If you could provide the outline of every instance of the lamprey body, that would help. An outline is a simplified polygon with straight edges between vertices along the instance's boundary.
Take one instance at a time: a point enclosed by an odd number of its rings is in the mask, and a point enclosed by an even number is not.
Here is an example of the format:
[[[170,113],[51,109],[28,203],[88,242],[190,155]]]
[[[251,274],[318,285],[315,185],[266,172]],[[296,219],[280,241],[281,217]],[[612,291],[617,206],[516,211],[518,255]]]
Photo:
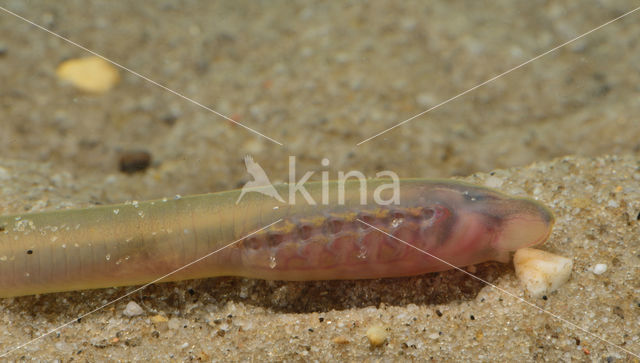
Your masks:
[[[509,251],[542,243],[549,237],[554,217],[546,207],[529,199],[513,198],[493,190],[457,181],[408,179],[399,181],[396,203],[385,205],[375,203],[373,199],[392,201],[394,196],[392,188],[383,188],[390,180],[377,179],[360,183],[357,179],[344,182],[342,194],[339,182],[309,183],[304,185],[315,206],[297,192],[296,203],[284,202],[257,192],[245,193],[239,203],[240,190],[170,199],[0,217],[0,296],[5,297],[148,283],[222,247],[230,246],[162,280],[167,281],[220,276],[239,276],[263,279],[288,280],[364,279],[407,276],[449,269],[448,265],[420,251],[424,251],[458,267],[493,260],[508,262]],[[275,186],[280,195],[288,195],[288,185]],[[380,232],[376,227],[415,247],[410,246]],[[280,219],[281,221],[248,237],[244,237]]]

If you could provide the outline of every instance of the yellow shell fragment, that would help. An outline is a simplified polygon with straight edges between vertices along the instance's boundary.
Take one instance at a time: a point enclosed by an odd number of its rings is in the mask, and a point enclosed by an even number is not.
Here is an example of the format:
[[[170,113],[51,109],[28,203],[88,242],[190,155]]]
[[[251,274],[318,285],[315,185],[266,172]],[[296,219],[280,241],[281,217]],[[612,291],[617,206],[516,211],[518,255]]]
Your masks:
[[[380,346],[385,342],[387,338],[387,334],[384,327],[380,325],[373,325],[367,330],[366,334],[369,341],[371,345],[375,347]]]
[[[56,71],[57,76],[62,80],[70,83],[80,90],[93,93],[102,93],[107,91],[114,87],[118,82],[120,78],[118,70],[110,63],[98,57],[93,56],[81,58],[71,59],[64,62],[59,65]]]
[[[161,315],[156,315],[152,317],[151,318],[150,320],[154,323],[164,323],[168,321],[169,320],[165,317]]]
[[[571,259],[560,256],[544,251],[528,248],[518,249],[513,258],[517,278],[518,277],[532,297],[538,297],[542,296],[556,290],[565,283],[569,279],[573,264]]]

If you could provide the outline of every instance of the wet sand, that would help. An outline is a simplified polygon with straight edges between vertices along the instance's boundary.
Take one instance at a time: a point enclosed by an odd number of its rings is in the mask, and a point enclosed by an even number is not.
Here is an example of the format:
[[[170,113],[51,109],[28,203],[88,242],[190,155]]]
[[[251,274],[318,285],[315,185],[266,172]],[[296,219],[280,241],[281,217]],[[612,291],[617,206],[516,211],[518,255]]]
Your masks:
[[[288,155],[295,155],[298,175],[327,169],[335,179],[340,171],[358,170],[369,176],[388,169],[404,177],[458,177],[544,202],[554,211],[558,222],[544,249],[574,259],[573,276],[565,286],[543,299],[529,299],[509,266],[493,262],[477,266],[476,275],[625,349],[640,354],[640,241],[638,237],[640,202],[639,60],[637,14],[627,17],[357,147],[360,142],[634,8],[632,2],[584,3],[578,5],[459,2],[432,5],[419,3],[317,4],[302,2],[244,3],[148,3],[72,2],[68,3],[0,1],[0,5],[32,20],[280,142],[282,147],[122,70],[122,80],[112,91],[99,95],[86,95],[55,79],[59,62],[88,54],[4,12],[0,12],[0,102],[0,214],[49,210],[217,191],[238,187],[249,179],[242,157],[250,153],[274,182],[288,180]],[[633,356],[458,271],[407,278],[364,281],[290,283],[222,278],[156,285],[91,315],[62,330],[10,354],[10,359],[111,360],[363,360],[412,360],[633,361]],[[0,345],[6,351],[132,290],[120,288],[0,300]],[[128,150],[144,150],[152,154],[152,165],[144,172],[130,175],[119,172],[118,159]],[[372,348],[365,334],[373,325],[382,325],[386,343]],[[145,314],[131,318],[122,314],[128,301],[139,303]],[[598,276],[591,271],[596,263],[608,264],[608,271]],[[323,157],[331,160],[328,168],[321,167]]]

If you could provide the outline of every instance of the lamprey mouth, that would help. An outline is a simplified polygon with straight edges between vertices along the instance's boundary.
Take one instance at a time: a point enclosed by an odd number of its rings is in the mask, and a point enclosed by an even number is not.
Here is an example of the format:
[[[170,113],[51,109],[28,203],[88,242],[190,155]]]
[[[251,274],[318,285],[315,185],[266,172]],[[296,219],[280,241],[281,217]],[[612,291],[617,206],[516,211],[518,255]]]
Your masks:
[[[504,220],[493,244],[496,249],[510,251],[514,251],[518,249],[542,244],[547,240],[551,233],[555,220],[551,211],[544,206],[536,202],[528,200],[522,200],[521,203],[528,203],[527,208],[522,208],[522,212],[515,213]]]

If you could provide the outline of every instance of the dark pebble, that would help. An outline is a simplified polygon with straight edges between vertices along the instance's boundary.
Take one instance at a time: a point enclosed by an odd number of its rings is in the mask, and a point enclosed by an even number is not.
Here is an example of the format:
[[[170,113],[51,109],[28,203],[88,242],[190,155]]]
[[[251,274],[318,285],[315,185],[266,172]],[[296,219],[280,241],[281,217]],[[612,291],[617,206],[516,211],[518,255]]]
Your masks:
[[[613,309],[613,313],[622,319],[624,319],[624,314],[622,308],[619,306],[615,306]]]
[[[119,167],[121,171],[125,173],[130,174],[137,172],[141,172],[147,169],[151,162],[151,154],[145,151],[129,151],[121,154],[119,162]]]
[[[162,122],[169,126],[173,126],[176,122],[178,120],[179,116],[177,113],[170,112],[168,113],[167,113],[162,116],[161,117]]]

